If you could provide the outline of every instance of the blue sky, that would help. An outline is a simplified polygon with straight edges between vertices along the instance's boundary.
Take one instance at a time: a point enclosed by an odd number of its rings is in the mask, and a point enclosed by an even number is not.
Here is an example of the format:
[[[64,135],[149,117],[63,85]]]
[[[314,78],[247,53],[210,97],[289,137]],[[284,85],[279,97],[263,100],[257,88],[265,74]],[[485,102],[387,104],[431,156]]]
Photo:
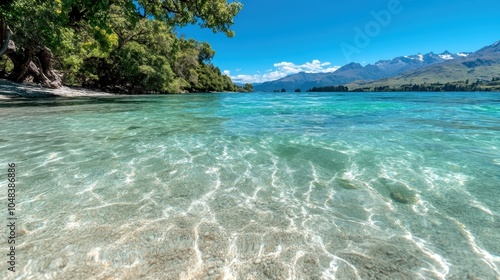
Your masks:
[[[244,6],[232,28],[236,33],[235,38],[228,38],[223,34],[214,34],[211,30],[202,29],[195,25],[182,28],[178,32],[196,40],[209,42],[216,53],[213,63],[232,78],[235,83],[264,82],[302,71],[311,72],[330,72],[350,62],[366,64],[403,55],[432,52],[440,53],[446,50],[454,53],[461,52],[474,51],[500,40],[500,1],[494,0],[371,0],[334,1],[330,0],[291,0],[285,1],[241,0]]]

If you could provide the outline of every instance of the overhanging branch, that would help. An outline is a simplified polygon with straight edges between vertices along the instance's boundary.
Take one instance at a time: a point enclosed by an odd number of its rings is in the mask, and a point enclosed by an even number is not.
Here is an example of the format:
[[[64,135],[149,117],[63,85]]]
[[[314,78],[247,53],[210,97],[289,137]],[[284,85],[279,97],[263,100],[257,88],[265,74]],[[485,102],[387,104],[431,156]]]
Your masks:
[[[2,56],[8,49],[10,40],[11,32],[11,31],[4,19],[3,16],[0,16],[0,44],[1,42],[0,56]]]
[[[2,47],[0,50],[0,56],[1,56],[8,50],[9,46],[10,39],[11,33],[10,28],[7,26],[4,32],[2,29]]]

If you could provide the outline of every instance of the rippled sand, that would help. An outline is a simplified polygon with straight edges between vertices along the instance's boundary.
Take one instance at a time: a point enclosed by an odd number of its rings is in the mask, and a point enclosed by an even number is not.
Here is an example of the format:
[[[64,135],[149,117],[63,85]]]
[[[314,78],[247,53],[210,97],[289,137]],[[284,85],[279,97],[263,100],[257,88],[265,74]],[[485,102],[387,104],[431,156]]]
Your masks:
[[[477,128],[461,128],[452,123],[414,124],[424,119],[433,119],[442,114],[442,107],[422,113],[427,105],[391,100],[377,103],[364,96],[350,97],[343,101],[330,96],[309,94],[296,99],[266,95],[200,95],[165,97],[147,97],[111,100],[65,99],[34,106],[30,103],[5,103],[0,112],[1,121],[12,125],[2,127],[0,151],[8,160],[18,163],[20,180],[19,211],[21,228],[17,250],[21,269],[16,279],[414,279],[500,279],[499,180],[500,138],[497,131],[489,129],[487,120],[498,120],[500,109],[467,122]],[[479,108],[468,114],[454,116],[459,120],[477,116]],[[357,112],[353,106],[359,99],[364,107]],[[468,111],[472,106],[455,104],[459,110]]]

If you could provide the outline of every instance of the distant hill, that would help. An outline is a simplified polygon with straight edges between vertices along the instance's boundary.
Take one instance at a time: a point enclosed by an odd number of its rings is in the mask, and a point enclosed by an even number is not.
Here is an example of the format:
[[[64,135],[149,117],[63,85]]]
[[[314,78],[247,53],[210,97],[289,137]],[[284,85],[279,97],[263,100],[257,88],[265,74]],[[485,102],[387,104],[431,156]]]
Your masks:
[[[271,91],[280,90],[284,88],[288,91],[293,91],[298,88],[304,91],[313,87],[318,87],[342,85],[351,83],[357,81],[369,82],[385,78],[393,77],[406,71],[422,68],[431,65],[467,57],[470,53],[461,53],[453,54],[446,51],[440,54],[429,53],[424,55],[420,54],[398,57],[388,60],[382,60],[377,62],[373,65],[369,64],[363,67],[360,63],[351,63],[344,66],[332,73],[307,73],[303,72],[287,76],[277,80],[253,85],[255,91]]]
[[[461,58],[454,59],[405,72],[390,78],[382,79],[376,81],[366,82],[359,82],[348,84],[349,88],[392,86],[399,86],[407,84],[441,83],[445,83],[470,80],[471,82],[479,80],[490,80],[500,76],[500,41],[493,44]]]

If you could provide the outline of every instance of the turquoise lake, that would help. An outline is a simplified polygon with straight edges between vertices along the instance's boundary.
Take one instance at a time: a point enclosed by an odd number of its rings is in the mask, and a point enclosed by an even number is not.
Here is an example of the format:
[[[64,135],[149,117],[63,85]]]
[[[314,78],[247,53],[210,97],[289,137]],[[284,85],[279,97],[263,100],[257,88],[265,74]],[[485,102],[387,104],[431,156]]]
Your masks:
[[[16,245],[18,272],[11,274],[6,268],[8,242],[3,237],[1,278],[32,279],[453,279],[500,279],[500,93],[305,93],[197,94],[158,96],[141,96],[18,98],[0,100],[0,127],[1,201],[7,202],[7,163],[16,162],[18,235]]]

